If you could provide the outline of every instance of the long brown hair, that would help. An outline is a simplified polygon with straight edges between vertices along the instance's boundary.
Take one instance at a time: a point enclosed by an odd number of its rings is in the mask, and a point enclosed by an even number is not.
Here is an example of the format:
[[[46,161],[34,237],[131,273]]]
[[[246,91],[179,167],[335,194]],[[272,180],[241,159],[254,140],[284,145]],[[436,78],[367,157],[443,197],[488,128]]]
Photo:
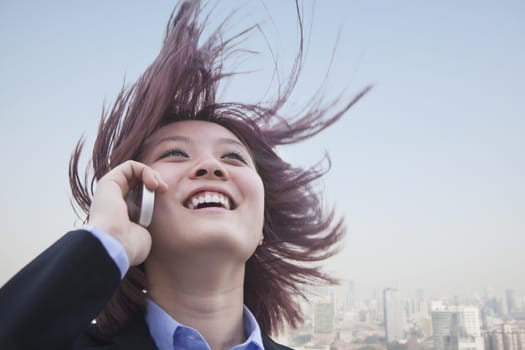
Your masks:
[[[303,56],[302,15],[297,0],[296,7],[300,38],[299,48],[288,79],[281,87],[281,93],[269,104],[250,104],[216,101],[217,84],[234,73],[222,71],[224,63],[235,50],[238,42],[252,27],[226,40],[221,26],[204,39],[202,34],[206,20],[201,21],[201,1],[184,1],[175,8],[169,21],[163,45],[157,58],[134,84],[121,90],[112,108],[103,112],[91,159],[91,169],[86,170],[85,176],[80,176],[79,163],[83,142],[79,141],[70,161],[69,174],[73,197],[81,210],[88,215],[95,183],[114,166],[130,159],[137,159],[145,139],[164,124],[184,120],[205,120],[217,123],[231,130],[252,152],[256,167],[265,187],[264,242],[246,263],[244,302],[254,314],[263,332],[270,333],[282,327],[285,320],[294,327],[303,320],[296,296],[303,296],[302,285],[307,284],[332,283],[333,279],[321,271],[316,263],[333,255],[338,251],[345,229],[343,219],[335,216],[333,208],[326,208],[319,193],[314,190],[314,183],[329,169],[321,162],[307,169],[296,167],[284,161],[275,151],[276,146],[295,143],[315,135],[335,122],[369,90],[364,90],[337,110],[315,104],[304,110],[301,115],[285,116],[280,113],[296,84],[301,68]],[[111,301],[97,318],[97,323],[103,331],[110,333],[124,326],[132,316],[140,315],[143,310],[146,286],[142,267],[131,267]]]

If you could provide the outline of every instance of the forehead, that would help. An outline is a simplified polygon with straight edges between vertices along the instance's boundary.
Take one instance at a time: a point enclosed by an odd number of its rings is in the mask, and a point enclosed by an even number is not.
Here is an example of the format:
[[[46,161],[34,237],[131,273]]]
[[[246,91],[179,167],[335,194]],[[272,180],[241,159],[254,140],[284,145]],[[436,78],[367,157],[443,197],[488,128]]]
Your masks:
[[[180,121],[171,123],[160,128],[147,139],[146,144],[157,143],[166,138],[169,138],[175,136],[179,136],[195,140],[203,141],[204,140],[213,141],[230,139],[242,145],[242,143],[237,136],[236,136],[228,129],[216,123],[206,121],[194,120],[189,121]]]

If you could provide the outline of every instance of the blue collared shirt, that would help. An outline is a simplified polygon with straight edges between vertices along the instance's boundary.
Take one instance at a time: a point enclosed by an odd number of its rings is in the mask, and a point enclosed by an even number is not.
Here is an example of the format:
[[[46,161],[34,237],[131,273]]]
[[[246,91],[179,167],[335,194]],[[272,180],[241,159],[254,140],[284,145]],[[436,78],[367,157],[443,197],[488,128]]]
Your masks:
[[[197,350],[210,350],[208,343],[196,329],[183,325],[176,321],[157,304],[152,300],[148,298],[146,301],[146,320],[152,337],[160,350],[188,349]],[[262,339],[260,329],[253,315],[246,306],[244,306],[243,317],[244,328],[246,339],[243,343],[235,346],[231,350],[263,350]]]
[[[210,350],[209,345],[199,332],[192,328],[181,324],[175,320],[157,304],[152,300],[148,298],[146,301],[146,314],[145,318],[151,335],[155,343],[160,350],[190,349],[195,350]],[[129,268],[129,261],[122,244],[105,232],[93,226],[87,226],[83,228],[92,233],[103,245],[118,267],[123,278]],[[246,306],[244,306],[243,313],[243,323],[246,340],[241,344],[235,346],[230,350],[264,350],[260,328],[254,316]]]

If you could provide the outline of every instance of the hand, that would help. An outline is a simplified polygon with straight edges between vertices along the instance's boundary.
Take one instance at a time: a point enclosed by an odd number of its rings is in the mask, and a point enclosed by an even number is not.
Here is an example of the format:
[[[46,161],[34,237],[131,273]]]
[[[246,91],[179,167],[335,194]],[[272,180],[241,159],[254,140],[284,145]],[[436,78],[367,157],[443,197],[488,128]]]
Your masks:
[[[144,164],[134,161],[126,161],[113,169],[101,178],[97,185],[90,209],[88,223],[106,232],[119,241],[125,248],[131,266],[139,265],[146,259],[151,248],[151,236],[145,228],[129,220],[125,198],[130,189],[142,182],[151,190],[162,192],[167,191],[167,185],[156,171]]]

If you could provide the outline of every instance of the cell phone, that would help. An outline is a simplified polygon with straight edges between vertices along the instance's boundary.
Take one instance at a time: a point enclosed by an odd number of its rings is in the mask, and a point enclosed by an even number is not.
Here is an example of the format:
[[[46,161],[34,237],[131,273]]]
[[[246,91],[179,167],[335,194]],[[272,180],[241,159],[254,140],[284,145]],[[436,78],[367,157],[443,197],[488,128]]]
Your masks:
[[[144,184],[140,184],[140,185],[133,189],[129,191],[126,197],[126,201],[128,209],[128,215],[130,220],[146,228],[151,224],[153,214],[154,202],[154,191],[148,189]]]

